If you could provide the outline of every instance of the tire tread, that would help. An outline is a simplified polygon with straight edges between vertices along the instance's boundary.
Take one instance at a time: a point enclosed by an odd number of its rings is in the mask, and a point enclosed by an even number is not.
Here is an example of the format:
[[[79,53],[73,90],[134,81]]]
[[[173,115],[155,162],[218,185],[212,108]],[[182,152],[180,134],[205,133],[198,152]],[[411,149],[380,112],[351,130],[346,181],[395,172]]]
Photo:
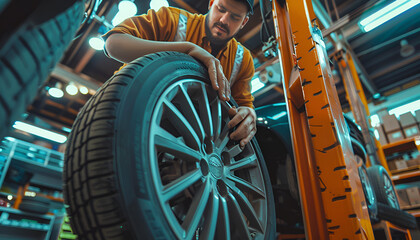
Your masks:
[[[0,138],[4,137],[8,131],[11,125],[25,109],[35,96],[39,85],[46,79],[48,74],[59,60],[65,49],[72,39],[72,37],[78,27],[77,21],[80,22],[83,15],[84,6],[83,1],[77,1],[73,6],[51,19],[36,26],[32,26],[29,19],[27,24],[23,24],[19,30],[2,46],[0,58],[1,62],[0,67],[0,79],[6,79],[10,86],[0,88],[0,106],[2,114],[0,116]]]

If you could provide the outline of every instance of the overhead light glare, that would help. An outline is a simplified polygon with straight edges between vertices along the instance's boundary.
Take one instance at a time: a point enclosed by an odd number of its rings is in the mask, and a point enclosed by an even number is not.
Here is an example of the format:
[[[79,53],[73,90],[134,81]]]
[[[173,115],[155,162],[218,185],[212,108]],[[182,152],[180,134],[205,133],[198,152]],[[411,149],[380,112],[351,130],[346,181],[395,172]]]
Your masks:
[[[74,84],[70,84],[66,86],[66,91],[69,95],[73,95],[72,96],[77,94],[78,90],[78,89]]]
[[[253,93],[259,90],[265,86],[265,84],[261,82],[259,78],[254,78],[256,79],[251,80],[251,93]]]
[[[86,94],[89,92],[88,88],[84,86],[81,86],[79,89],[80,92],[85,95]]]
[[[167,0],[152,0],[150,3],[150,8],[156,10],[154,11],[158,11],[161,7],[169,7],[169,4]]]
[[[368,32],[399,15],[404,12],[420,3],[420,0],[397,0],[392,3],[388,5],[369,16],[360,21],[359,23],[363,30],[363,31]]]
[[[279,113],[274,115],[271,117],[273,120],[277,120],[282,117],[287,115],[287,112],[283,111]]]
[[[13,128],[26,132],[30,133],[37,136],[53,141],[60,143],[63,143],[67,141],[67,137],[63,135],[41,128],[22,122],[18,121],[16,121],[13,126]]]
[[[134,2],[126,0],[123,1],[122,1],[118,4],[118,8],[119,10],[115,16],[111,21],[112,25],[116,26],[117,25],[126,19],[136,15],[137,11],[137,7]]]
[[[62,130],[68,133],[72,132],[71,131],[71,129],[66,127],[62,127]]]
[[[56,87],[53,87],[48,90],[49,95],[55,98],[62,98],[64,95],[63,91],[60,89]]]
[[[102,38],[98,37],[93,37],[89,39],[89,44],[93,49],[98,50],[103,50],[104,48],[104,40]]]
[[[411,102],[407,104],[394,108],[389,110],[389,114],[395,114],[396,117],[398,117],[403,114],[409,112],[410,112],[413,114],[415,114],[415,111],[420,109],[420,100],[416,100],[416,101]]]

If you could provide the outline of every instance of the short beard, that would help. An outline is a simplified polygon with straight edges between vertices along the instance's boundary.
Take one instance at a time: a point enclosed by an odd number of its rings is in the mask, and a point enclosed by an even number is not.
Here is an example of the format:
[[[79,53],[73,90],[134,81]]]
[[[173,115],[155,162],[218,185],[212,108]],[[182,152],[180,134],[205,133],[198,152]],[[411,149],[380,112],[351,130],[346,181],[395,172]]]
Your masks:
[[[208,13],[205,19],[205,31],[207,38],[209,41],[211,45],[222,46],[226,45],[232,38],[234,38],[239,31],[234,34],[230,37],[226,39],[218,39],[214,37],[213,36],[210,29],[209,22],[209,13]]]

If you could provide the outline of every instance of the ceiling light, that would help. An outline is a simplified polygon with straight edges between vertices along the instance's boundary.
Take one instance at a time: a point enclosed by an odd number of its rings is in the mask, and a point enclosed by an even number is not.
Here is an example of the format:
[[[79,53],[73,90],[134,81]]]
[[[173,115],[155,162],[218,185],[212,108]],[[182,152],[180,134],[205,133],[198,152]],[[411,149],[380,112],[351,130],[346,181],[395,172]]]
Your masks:
[[[62,130],[68,133],[72,132],[71,131],[71,129],[66,127],[62,127]]]
[[[118,8],[119,10],[115,16],[111,21],[112,25],[116,26],[117,25],[126,19],[131,17],[134,16],[137,12],[137,6],[132,1],[124,0],[125,1],[121,1],[118,5]]]
[[[86,94],[89,92],[88,88],[84,86],[81,86],[79,89],[80,92],[85,95]]]
[[[67,141],[67,137],[63,135],[44,129],[25,123],[24,122],[16,121],[13,126],[13,128],[30,133],[37,136],[53,141],[60,143],[63,143]]]
[[[287,112],[283,111],[279,112],[281,113],[276,114],[271,117],[270,118],[274,120],[277,120],[282,117],[287,115]]]
[[[70,84],[66,86],[66,91],[69,95],[73,95],[72,96],[77,94],[78,90],[78,89],[74,84],[70,83]]]
[[[407,57],[413,54],[414,54],[415,50],[414,46],[408,43],[409,42],[405,39],[403,39],[402,41],[401,39],[400,46],[401,44],[400,55],[403,57]]]
[[[103,50],[104,46],[104,40],[102,38],[98,37],[93,37],[89,39],[89,43],[92,48],[96,50]]]
[[[361,21],[359,23],[363,31],[368,32],[404,12],[420,3],[420,0],[397,0],[372,14]]]
[[[420,100],[416,100],[416,101],[411,102],[407,104],[388,110],[390,115],[395,114],[396,117],[398,117],[403,114],[409,112],[410,112],[413,114],[415,114],[415,111],[420,109]]]
[[[56,83],[54,87],[48,89],[48,94],[53,97],[56,98],[62,98],[64,95],[63,91],[61,89],[61,85],[60,83]]]
[[[167,0],[151,0],[150,4],[150,8],[156,10],[154,11],[158,11],[161,7],[169,7],[169,4]]]

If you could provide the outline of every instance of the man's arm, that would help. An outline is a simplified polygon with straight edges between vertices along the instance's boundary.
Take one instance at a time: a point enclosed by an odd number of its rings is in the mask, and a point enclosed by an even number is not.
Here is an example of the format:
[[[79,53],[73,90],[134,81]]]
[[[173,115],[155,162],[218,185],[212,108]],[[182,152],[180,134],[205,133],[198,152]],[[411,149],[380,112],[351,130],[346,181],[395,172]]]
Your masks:
[[[107,53],[113,58],[121,62],[127,63],[145,55],[163,51],[173,51],[185,53],[199,60],[208,68],[209,75],[213,89],[218,90],[220,99],[225,101],[229,100],[230,92],[229,84],[223,72],[220,62],[208,52],[197,45],[190,42],[169,42],[146,40],[127,34],[114,33],[107,38],[105,46]]]

